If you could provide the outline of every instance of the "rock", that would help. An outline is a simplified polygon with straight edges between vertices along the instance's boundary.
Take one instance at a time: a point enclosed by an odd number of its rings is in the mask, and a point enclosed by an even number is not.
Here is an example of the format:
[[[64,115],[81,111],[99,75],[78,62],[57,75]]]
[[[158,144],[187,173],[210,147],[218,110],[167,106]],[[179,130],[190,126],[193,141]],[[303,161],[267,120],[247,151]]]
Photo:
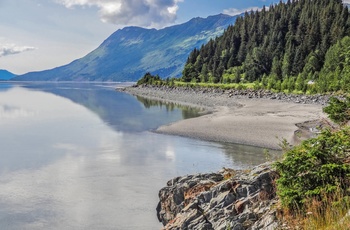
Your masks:
[[[314,95],[299,95],[280,93],[273,93],[267,90],[259,90],[247,89],[243,90],[233,89],[229,89],[225,90],[217,88],[208,88],[196,86],[188,87],[162,86],[144,85],[138,86],[134,85],[133,87],[121,88],[117,88],[116,90],[147,97],[157,98],[161,98],[165,100],[173,100],[177,98],[176,100],[191,103],[196,103],[192,100],[199,97],[207,102],[204,104],[216,104],[220,106],[225,105],[228,103],[233,103],[235,100],[227,100],[228,97],[233,99],[238,98],[252,99],[252,100],[261,98],[293,103],[312,104],[317,104],[326,105],[328,102],[331,95],[322,95],[318,94]]]
[[[235,171],[228,169],[224,169],[217,173],[205,174],[200,174],[175,178],[167,183],[167,186],[160,190],[159,195],[159,203],[157,209],[158,218],[163,224],[165,229],[169,230],[174,229],[212,229],[216,230],[235,229],[274,229],[280,225],[275,217],[276,211],[271,208],[271,205],[276,203],[276,197],[274,184],[277,174],[272,168],[270,163],[266,163],[255,167],[251,170],[239,171]]]

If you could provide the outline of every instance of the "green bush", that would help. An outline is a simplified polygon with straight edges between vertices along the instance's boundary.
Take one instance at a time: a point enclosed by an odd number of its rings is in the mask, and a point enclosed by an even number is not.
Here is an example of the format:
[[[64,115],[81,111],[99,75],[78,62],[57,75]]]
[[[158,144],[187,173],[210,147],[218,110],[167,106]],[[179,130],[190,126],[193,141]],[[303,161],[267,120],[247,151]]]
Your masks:
[[[329,103],[329,105],[323,109],[324,112],[328,114],[329,118],[336,123],[342,125],[346,124],[350,119],[350,97],[348,97],[344,100],[340,100],[338,99],[339,98],[331,97]]]
[[[277,192],[281,200],[283,206],[293,210],[304,210],[304,205],[307,200],[315,198],[320,200],[324,196],[339,190],[345,193],[350,184],[349,182],[350,170],[350,165],[345,163],[350,154],[350,128],[347,127],[335,132],[329,130],[325,130],[317,137],[304,141],[299,145],[286,152],[283,161],[274,163],[280,177],[277,181]]]
[[[142,78],[137,81],[137,85],[147,84],[154,85],[161,85],[163,84],[163,80],[157,75],[156,76],[152,75],[148,72],[142,77]]]

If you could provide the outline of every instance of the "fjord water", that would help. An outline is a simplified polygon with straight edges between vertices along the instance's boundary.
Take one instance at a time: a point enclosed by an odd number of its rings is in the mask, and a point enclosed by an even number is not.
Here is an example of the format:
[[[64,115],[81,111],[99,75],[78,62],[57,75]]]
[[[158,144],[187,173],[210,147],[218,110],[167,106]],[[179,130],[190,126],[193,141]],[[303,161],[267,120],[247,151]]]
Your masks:
[[[160,188],[166,185],[167,181],[175,176],[203,172],[213,172],[225,167],[242,168],[264,162],[265,158],[262,149],[245,146],[214,143],[174,136],[157,134],[150,131],[162,125],[186,118],[198,116],[198,110],[144,99],[115,91],[118,84],[88,84],[0,83],[0,225],[3,229],[157,229],[161,227],[156,218],[157,195]]]

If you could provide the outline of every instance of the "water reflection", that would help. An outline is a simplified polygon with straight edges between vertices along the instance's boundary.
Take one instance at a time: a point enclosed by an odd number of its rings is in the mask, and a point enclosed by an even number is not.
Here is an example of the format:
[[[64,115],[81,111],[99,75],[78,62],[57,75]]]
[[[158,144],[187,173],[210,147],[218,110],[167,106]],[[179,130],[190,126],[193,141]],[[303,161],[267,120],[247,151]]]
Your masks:
[[[161,124],[183,118],[182,109],[171,106],[157,105],[145,108],[144,104],[129,95],[115,92],[113,88],[92,85],[44,84],[12,86],[0,92],[0,207],[0,221],[2,228],[13,229],[159,229],[160,225],[157,221],[155,213],[158,190],[170,179],[176,176],[193,173],[216,171],[223,167],[244,168],[254,160],[254,154],[248,155],[250,150],[239,147],[152,133],[148,130]]]
[[[137,97],[138,100],[133,96],[115,91],[116,84],[103,85],[94,83],[77,83],[73,84],[63,83],[34,83],[30,84],[24,84],[23,86],[30,89],[43,91],[52,93],[59,96],[69,99],[75,103],[80,104],[87,108],[96,114],[110,126],[118,131],[129,132],[137,132],[155,129],[162,125],[174,122],[183,119],[198,116],[198,109],[192,109],[188,107],[184,107],[168,103],[164,104],[160,102]]]
[[[145,108],[150,109],[152,108],[150,107],[158,107],[162,108],[164,106],[167,112],[172,112],[176,109],[181,109],[182,113],[182,117],[183,119],[187,119],[196,117],[200,116],[200,115],[202,111],[200,108],[191,107],[191,106],[182,105],[170,102],[166,102],[158,100],[151,99],[139,96],[136,96],[137,100],[141,102],[144,106]]]
[[[281,151],[261,148],[252,146],[243,145],[227,143],[222,143],[220,147],[221,148],[222,148],[226,155],[228,161],[234,162],[234,164],[238,166],[239,164],[241,168],[245,168],[261,164],[267,161],[272,161],[278,159],[281,155]]]
[[[13,85],[8,83],[5,83],[0,81],[0,91],[5,91],[13,87]]]

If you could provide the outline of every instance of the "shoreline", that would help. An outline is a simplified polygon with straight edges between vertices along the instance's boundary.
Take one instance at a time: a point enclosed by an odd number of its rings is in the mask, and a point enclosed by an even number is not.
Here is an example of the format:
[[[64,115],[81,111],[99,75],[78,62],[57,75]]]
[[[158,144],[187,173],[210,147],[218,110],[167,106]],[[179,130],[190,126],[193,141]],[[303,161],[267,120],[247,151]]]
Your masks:
[[[174,88],[163,86],[159,87],[151,86],[140,86],[138,87],[129,87],[117,90],[127,93],[152,99],[200,108],[204,111],[204,115],[194,118],[182,120],[170,124],[164,125],[155,130],[156,133],[181,136],[209,141],[233,143],[248,145],[270,149],[281,149],[280,143],[284,138],[289,144],[294,145],[305,139],[314,136],[318,126],[325,126],[323,119],[325,116],[322,111],[322,106],[326,104],[329,99],[325,96],[302,96],[296,95],[274,94],[263,91],[251,91],[247,90],[243,91],[212,89]]]

